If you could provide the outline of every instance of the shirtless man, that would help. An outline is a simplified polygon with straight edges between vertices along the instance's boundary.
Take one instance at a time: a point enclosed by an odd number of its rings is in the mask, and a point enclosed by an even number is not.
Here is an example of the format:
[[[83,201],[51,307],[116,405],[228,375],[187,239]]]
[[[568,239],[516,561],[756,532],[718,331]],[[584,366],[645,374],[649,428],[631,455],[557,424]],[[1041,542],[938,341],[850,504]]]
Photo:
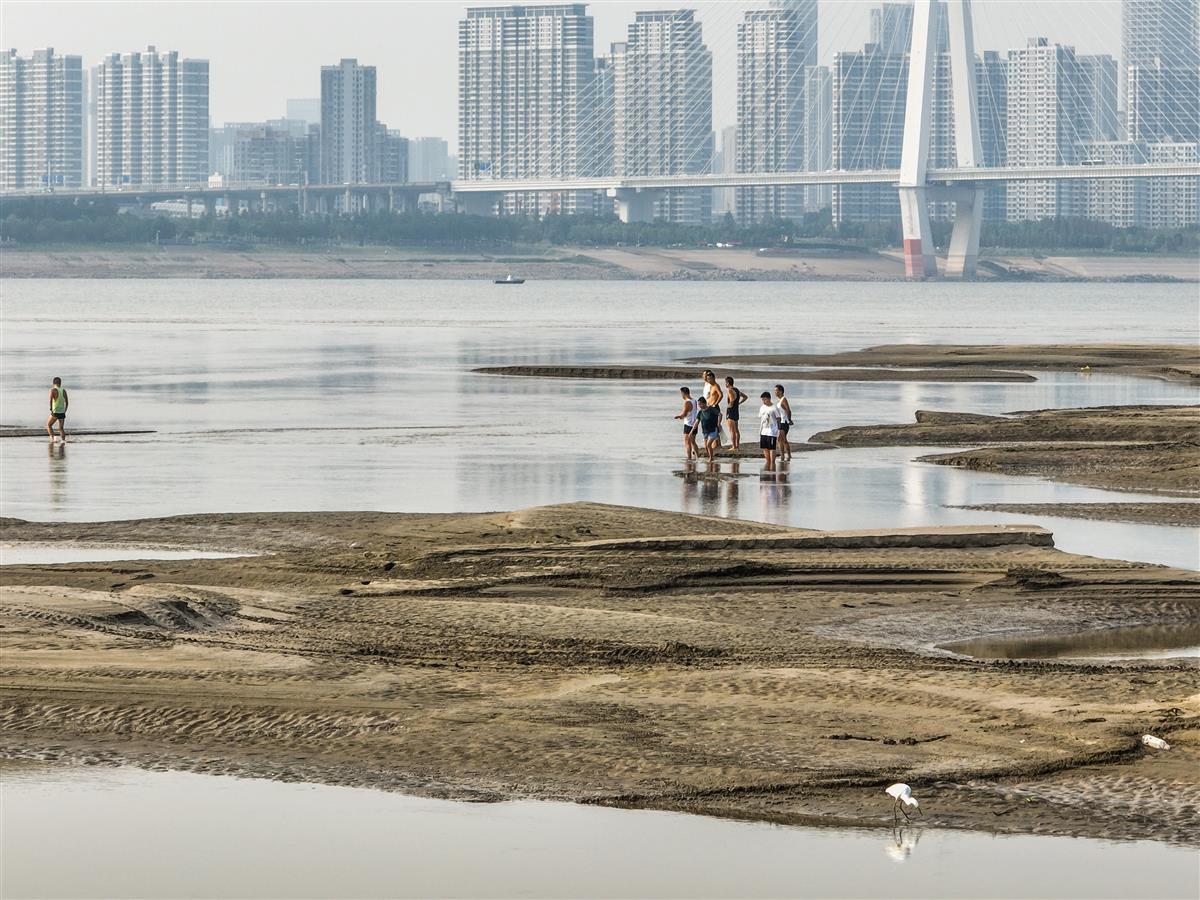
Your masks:
[[[52,382],[52,386],[49,393],[49,416],[46,423],[46,432],[53,443],[54,437],[53,424],[57,421],[61,438],[66,443],[65,422],[68,406],[68,397],[66,389],[62,385],[61,377],[55,377]]]

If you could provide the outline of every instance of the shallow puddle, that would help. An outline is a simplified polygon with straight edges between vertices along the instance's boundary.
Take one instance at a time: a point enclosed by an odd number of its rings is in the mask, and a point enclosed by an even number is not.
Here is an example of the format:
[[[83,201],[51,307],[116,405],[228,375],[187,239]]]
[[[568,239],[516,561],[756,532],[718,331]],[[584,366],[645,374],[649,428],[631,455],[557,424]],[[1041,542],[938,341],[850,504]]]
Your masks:
[[[0,544],[0,565],[41,565],[86,562],[149,560],[213,559],[243,557],[251,554],[200,550],[184,548],[180,549],[114,544],[14,542]]]
[[[129,769],[77,769],[9,764],[0,769],[4,781],[0,854],[5,896],[38,897],[509,897],[1196,897],[1200,886],[1194,850],[1150,842],[1121,842],[1040,836],[1006,836],[927,829],[842,830],[786,827],[650,811],[628,811],[550,802],[466,804],[354,789]],[[881,795],[880,815],[888,815],[887,799]]]
[[[1099,660],[1193,658],[1200,657],[1200,622],[1186,624],[1121,627],[1066,634],[1005,637],[985,637],[942,645],[942,649],[966,656],[984,659],[1095,659]]]

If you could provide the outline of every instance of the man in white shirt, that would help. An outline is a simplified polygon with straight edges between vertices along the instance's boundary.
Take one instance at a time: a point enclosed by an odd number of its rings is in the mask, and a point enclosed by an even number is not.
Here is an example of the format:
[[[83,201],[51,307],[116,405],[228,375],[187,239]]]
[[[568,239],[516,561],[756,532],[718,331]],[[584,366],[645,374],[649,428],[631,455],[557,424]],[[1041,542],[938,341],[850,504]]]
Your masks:
[[[776,448],[779,431],[779,412],[770,393],[765,391],[761,395],[762,404],[759,411],[760,425],[760,444],[766,464],[765,469],[772,472],[775,468],[775,460]]]

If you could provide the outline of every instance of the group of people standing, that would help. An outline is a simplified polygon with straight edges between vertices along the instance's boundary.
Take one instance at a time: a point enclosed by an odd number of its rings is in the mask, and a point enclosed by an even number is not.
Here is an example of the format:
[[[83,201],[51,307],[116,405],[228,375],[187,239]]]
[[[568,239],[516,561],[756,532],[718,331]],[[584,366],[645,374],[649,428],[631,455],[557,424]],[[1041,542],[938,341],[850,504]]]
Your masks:
[[[674,418],[683,422],[683,440],[686,458],[698,459],[701,454],[696,435],[702,436],[708,461],[712,462],[716,451],[722,447],[720,428],[723,420],[730,440],[729,449],[736,454],[740,453],[741,440],[740,425],[741,405],[751,399],[736,385],[734,377],[725,377],[722,390],[713,371],[705,369],[701,374],[704,381],[701,397],[693,398],[689,387],[680,387],[683,410]],[[782,384],[776,384],[773,392],[763,391],[760,396],[761,404],[758,410],[759,426],[759,444],[768,470],[774,470],[777,460],[790,460],[792,455],[788,434],[793,421],[791,408]],[[720,409],[725,401],[725,413]]]

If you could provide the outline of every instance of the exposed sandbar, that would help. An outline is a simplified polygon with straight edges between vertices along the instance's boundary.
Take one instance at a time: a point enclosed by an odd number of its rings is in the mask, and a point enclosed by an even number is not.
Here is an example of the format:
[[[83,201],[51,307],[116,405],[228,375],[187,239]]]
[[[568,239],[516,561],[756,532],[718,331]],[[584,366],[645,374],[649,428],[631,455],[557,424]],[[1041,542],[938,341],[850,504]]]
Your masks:
[[[979,368],[959,369],[894,369],[872,368],[806,369],[726,369],[721,370],[721,378],[730,375],[742,383],[771,382],[776,380],[799,381],[940,382],[1031,382],[1037,379],[1027,373]],[[514,365],[476,368],[472,371],[484,374],[552,378],[666,380],[689,382],[696,379],[698,371],[696,367],[640,365],[561,366],[555,365]]]
[[[1032,525],[829,533],[594,504],[574,504],[508,513],[437,515],[363,513],[210,515],[111,523],[42,524],[5,520],[5,540],[140,541],[263,553],[251,558],[5,567],[0,605],[0,748],[6,755],[133,763],[369,786],[472,799],[539,797],[790,822],[891,827],[891,810],[881,788],[898,778],[914,785],[931,826],[1173,840],[1200,845],[1200,707],[1195,668],[1174,663],[984,662],[935,649],[942,643],[989,634],[1051,633],[1128,624],[1171,624],[1200,618],[1200,574],[1055,551],[1048,533]],[[1146,731],[1168,738],[1174,749],[1153,755],[1138,742]]]
[[[952,507],[960,509],[996,511],[1017,514],[1112,521],[1130,523],[1200,528],[1200,502],[1119,502],[1115,503],[1008,503],[986,504]]]
[[[1200,349],[1191,344],[1111,343],[1106,344],[984,345],[882,345],[861,350],[827,354],[796,353],[707,357],[686,361],[695,365],[722,366],[727,365],[816,366],[928,367],[935,368],[988,367],[1042,370],[1097,371],[1178,381],[1200,382]]]
[[[993,446],[920,457],[921,461],[1005,474],[1030,475],[1107,489],[1184,496],[1200,495],[1200,406],[1135,406],[1040,410],[995,417],[919,410],[914,423],[847,427],[816,433],[810,440],[845,447],[894,446],[956,446],[988,444]]]

